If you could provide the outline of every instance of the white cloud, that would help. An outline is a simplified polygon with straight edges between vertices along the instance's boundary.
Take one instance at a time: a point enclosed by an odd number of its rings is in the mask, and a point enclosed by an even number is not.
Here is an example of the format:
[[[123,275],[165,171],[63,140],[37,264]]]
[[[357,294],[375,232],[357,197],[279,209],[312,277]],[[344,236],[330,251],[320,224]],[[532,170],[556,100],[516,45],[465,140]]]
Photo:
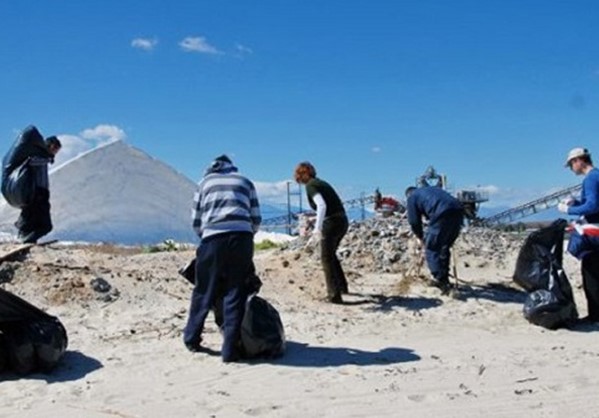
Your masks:
[[[95,127],[96,128],[87,129],[83,130],[80,135],[86,139],[105,142],[115,140],[122,140],[126,138],[125,132],[121,128],[117,127],[119,126],[102,124]]]
[[[104,144],[117,140],[122,140],[126,138],[125,132],[119,127],[112,125],[99,125],[94,128],[86,129],[82,131],[79,135],[65,134],[57,135],[63,145],[55,160],[55,167],[81,154]]]
[[[150,39],[151,38],[136,38],[132,40],[131,45],[132,47],[140,49],[147,51],[150,51],[154,49],[158,42],[158,40],[154,38]]]
[[[205,54],[223,54],[217,48],[208,43],[205,37],[186,37],[178,44],[182,49],[187,52],[195,52]]]
[[[243,54],[253,54],[253,50],[252,49],[241,44],[237,43],[235,46],[236,49],[238,53]]]
[[[490,196],[496,195],[501,193],[501,191],[499,187],[494,185],[488,185],[482,186],[478,185],[480,186],[472,187],[472,189],[486,193]]]
[[[275,182],[271,183],[267,182],[254,182],[259,199],[262,201],[273,203],[283,203],[287,201],[287,185],[289,182],[289,189],[291,193],[295,193],[298,191],[298,187],[296,183],[289,180],[289,181],[284,180],[284,181]]]

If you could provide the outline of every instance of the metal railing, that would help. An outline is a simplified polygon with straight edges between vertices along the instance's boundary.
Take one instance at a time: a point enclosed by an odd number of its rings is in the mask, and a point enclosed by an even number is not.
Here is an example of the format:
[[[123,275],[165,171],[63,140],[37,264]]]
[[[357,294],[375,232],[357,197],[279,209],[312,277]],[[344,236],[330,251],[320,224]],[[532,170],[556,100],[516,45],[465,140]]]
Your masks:
[[[582,187],[580,184],[563,189],[551,194],[519,206],[509,209],[488,217],[482,219],[477,223],[484,226],[494,226],[499,224],[508,223],[521,218],[532,215],[544,210],[557,206],[562,199],[579,193]]]

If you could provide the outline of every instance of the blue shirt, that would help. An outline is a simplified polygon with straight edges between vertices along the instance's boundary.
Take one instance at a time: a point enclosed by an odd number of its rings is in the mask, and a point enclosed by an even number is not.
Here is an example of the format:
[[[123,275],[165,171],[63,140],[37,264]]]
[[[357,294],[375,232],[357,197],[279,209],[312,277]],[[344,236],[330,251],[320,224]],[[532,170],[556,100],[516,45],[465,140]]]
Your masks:
[[[573,205],[568,208],[568,214],[573,215],[584,216],[588,223],[599,223],[599,169],[593,167],[585,177],[583,181],[580,201],[576,201]]]

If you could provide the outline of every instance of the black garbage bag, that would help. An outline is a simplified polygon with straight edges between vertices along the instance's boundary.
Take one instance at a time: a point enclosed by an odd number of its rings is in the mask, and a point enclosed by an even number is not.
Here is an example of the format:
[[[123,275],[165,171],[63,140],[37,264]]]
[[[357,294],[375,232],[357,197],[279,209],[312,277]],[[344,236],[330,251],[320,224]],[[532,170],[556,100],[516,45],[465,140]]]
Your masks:
[[[548,289],[540,289],[529,293],[524,303],[523,312],[524,317],[530,322],[548,329],[556,329],[569,326],[578,318],[578,313],[574,301],[571,286],[564,272],[555,265],[550,278]]]
[[[550,329],[555,329],[566,326],[575,321],[578,317],[571,286],[562,268],[564,232],[568,222],[563,219],[558,219],[548,226],[535,231],[528,236],[519,253],[513,280],[529,292],[523,308],[524,317],[531,323]]]
[[[0,331],[0,373],[4,372],[7,367],[8,363],[8,353],[4,336]]]
[[[29,126],[20,133],[2,161],[2,177],[1,190],[2,194],[8,203],[13,207],[20,208],[32,202],[35,190],[35,168],[30,165],[29,161],[31,157],[52,158],[47,149],[44,139],[35,126]]]
[[[0,332],[5,352],[6,370],[12,370],[20,374],[27,374],[33,372],[49,372],[56,366],[66,350],[68,343],[67,333],[63,325],[57,318],[46,313],[26,301],[7,291],[0,289]]]
[[[44,139],[36,127],[31,125],[27,127],[20,133],[7,153],[4,157],[2,163],[2,184],[10,174],[24,163],[27,158],[35,156],[45,158],[49,156]]]
[[[67,344],[66,330],[57,318],[52,318],[47,320],[14,322],[4,326],[3,331],[6,341],[9,368],[20,374],[27,374],[33,372],[39,372],[48,373],[55,367],[66,350]]]
[[[279,313],[268,301],[254,294],[249,296],[246,304],[246,308],[241,327],[241,345],[245,358],[255,358],[259,357],[270,358],[278,357],[284,354],[286,343],[284,329]]]
[[[558,219],[548,226],[533,232],[527,237],[518,255],[513,280],[519,285],[529,292],[541,289],[547,289],[551,273],[552,260],[555,260],[561,267],[563,256],[563,250],[564,232],[567,225],[567,221],[563,219]]]
[[[32,203],[35,197],[36,182],[35,175],[36,177],[35,168],[29,164],[29,158],[25,162],[8,175],[8,177],[2,182],[2,194],[9,205],[16,208],[21,208]]]

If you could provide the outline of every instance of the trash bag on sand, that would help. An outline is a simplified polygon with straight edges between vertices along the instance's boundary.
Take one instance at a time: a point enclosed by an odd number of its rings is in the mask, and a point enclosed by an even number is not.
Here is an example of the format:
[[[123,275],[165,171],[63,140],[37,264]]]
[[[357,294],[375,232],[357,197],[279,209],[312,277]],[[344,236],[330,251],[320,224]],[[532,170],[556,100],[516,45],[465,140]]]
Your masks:
[[[559,218],[549,226],[529,234],[519,253],[513,278],[515,282],[530,292],[525,301],[523,309],[523,316],[531,323],[550,329],[556,329],[568,325],[579,317],[577,312],[570,283],[562,268],[564,234],[567,221]]]
[[[249,296],[246,304],[246,308],[241,327],[241,343],[244,353],[244,358],[250,358],[263,357],[268,358],[279,357],[284,353],[286,343],[284,329],[279,313],[268,301],[254,294]]]
[[[563,271],[559,270],[552,274],[548,289],[540,289],[528,294],[524,304],[523,311],[524,317],[530,322],[548,329],[556,329],[572,324],[578,317],[577,310],[573,299],[571,286]]]
[[[62,357],[66,349],[68,342],[67,334],[65,328],[57,318],[46,313],[10,292],[0,289],[0,370],[11,371],[21,374],[26,374],[36,372],[50,372],[56,365]]]

